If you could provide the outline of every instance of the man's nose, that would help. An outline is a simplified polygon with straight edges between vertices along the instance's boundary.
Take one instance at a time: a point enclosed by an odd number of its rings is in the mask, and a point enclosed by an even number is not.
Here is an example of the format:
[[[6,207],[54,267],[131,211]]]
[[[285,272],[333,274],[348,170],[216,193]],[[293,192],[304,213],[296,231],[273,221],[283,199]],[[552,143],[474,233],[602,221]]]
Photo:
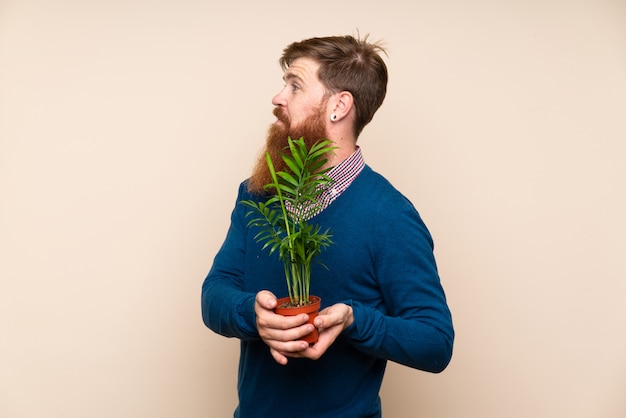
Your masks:
[[[275,106],[284,106],[286,105],[286,101],[283,92],[284,94],[284,89],[281,89],[272,99],[272,104]]]

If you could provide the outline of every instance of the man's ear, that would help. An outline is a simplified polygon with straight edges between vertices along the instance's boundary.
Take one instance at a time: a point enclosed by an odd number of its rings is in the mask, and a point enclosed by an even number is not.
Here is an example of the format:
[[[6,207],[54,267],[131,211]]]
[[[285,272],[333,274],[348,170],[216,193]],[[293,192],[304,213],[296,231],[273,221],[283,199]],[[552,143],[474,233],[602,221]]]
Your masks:
[[[336,115],[332,120],[336,122],[344,118],[349,114],[353,107],[354,103],[354,99],[351,93],[347,91],[343,91],[336,94],[334,102],[334,108],[332,111],[332,115]]]

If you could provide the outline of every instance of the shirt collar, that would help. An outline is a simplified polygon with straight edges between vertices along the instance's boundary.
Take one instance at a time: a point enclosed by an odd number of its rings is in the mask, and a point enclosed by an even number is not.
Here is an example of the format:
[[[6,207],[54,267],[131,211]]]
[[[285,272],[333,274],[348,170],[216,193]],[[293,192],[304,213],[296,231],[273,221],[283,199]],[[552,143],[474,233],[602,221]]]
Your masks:
[[[333,185],[331,188],[335,193],[339,194],[345,190],[360,173],[364,167],[365,164],[360,147],[357,146],[355,151],[347,158],[327,172],[328,177],[333,180]]]

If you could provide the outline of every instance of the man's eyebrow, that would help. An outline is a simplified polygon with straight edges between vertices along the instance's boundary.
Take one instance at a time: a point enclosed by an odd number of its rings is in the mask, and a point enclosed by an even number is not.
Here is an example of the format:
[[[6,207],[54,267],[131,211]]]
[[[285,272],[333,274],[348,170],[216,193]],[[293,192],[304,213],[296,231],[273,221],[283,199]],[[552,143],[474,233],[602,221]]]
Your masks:
[[[283,79],[284,81],[293,80],[295,79],[301,82],[303,82],[302,78],[298,75],[292,72],[286,72],[283,77]]]

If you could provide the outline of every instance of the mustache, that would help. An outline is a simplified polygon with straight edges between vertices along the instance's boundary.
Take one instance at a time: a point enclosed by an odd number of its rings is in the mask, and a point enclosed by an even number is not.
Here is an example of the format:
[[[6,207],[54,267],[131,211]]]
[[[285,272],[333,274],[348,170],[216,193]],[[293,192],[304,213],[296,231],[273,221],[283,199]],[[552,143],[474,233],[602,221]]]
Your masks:
[[[286,124],[290,123],[288,118],[282,110],[278,107],[275,107],[273,111],[273,115],[280,121]]]

